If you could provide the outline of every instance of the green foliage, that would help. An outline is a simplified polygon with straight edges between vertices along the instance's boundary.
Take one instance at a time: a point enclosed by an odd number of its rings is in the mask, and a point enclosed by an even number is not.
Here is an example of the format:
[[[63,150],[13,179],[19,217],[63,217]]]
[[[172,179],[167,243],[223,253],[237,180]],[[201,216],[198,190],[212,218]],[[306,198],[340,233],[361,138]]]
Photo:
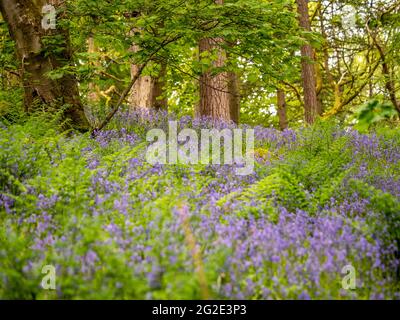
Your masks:
[[[372,100],[358,108],[356,116],[358,121],[356,127],[358,129],[362,131],[366,131],[368,129],[373,125],[385,120],[389,120],[396,116],[397,112],[392,104],[387,102],[382,103],[377,100]]]
[[[309,205],[306,193],[300,181],[298,181],[296,177],[290,173],[279,168],[274,170],[271,174],[246,189],[240,194],[235,196],[242,201],[250,203],[253,201],[258,204],[256,211],[259,215],[263,212],[262,208],[265,208],[265,212],[271,214],[271,219],[277,218],[276,212],[270,208],[275,207],[284,207],[291,211],[295,211],[297,209],[306,209]]]
[[[291,153],[285,166],[284,169],[295,174],[297,179],[302,182],[305,189],[313,193],[316,198],[315,205],[323,206],[335,193],[338,187],[349,172],[349,168],[346,168],[351,159],[351,151],[348,147],[348,137],[339,135],[334,124],[321,122],[321,123],[311,128],[302,130],[301,141],[302,147]]]
[[[258,156],[254,174],[246,178],[238,178],[229,169],[203,165],[150,166],[144,159],[147,144],[144,138],[153,123],[151,119],[113,119],[108,128],[95,139],[72,131],[64,132],[61,115],[67,107],[39,106],[37,113],[27,116],[23,110],[24,83],[20,75],[24,65],[15,57],[15,45],[10,39],[5,22],[0,23],[0,299],[111,299],[205,299],[198,275],[202,266],[212,298],[291,298],[398,298],[398,278],[394,277],[393,247],[400,249],[399,157],[400,135],[398,129],[390,129],[387,124],[396,125],[393,105],[380,102],[387,98],[387,77],[379,68],[382,58],[370,40],[363,17],[370,18],[373,33],[385,40],[385,58],[397,88],[399,52],[398,12],[380,14],[363,1],[321,2],[321,8],[316,11],[316,2],[310,4],[314,32],[299,31],[294,1],[225,0],[223,7],[208,0],[195,1],[165,0],[66,0],[67,11],[57,22],[59,27],[68,27],[73,58],[66,66],[49,71],[47,77],[57,81],[67,75],[78,78],[80,93],[91,121],[97,125],[116,102],[130,80],[132,64],[147,63],[142,75],[159,76],[162,64],[166,65],[164,96],[169,98],[169,111],[178,117],[192,115],[199,100],[199,77],[208,70],[213,75],[223,72],[235,72],[240,79],[241,122],[247,125],[277,126],[276,88],[285,89],[288,118],[292,127],[303,126],[303,109],[300,47],[306,43],[312,44],[317,60],[315,64],[321,85],[319,97],[324,110],[340,97],[343,112],[333,120],[282,133],[267,131],[267,138],[256,141]],[[340,247],[346,254],[340,263],[355,263],[365,287],[343,296],[336,282],[341,280],[340,270],[331,271],[327,255]],[[335,220],[341,228],[328,239],[322,231],[307,223],[297,233],[305,237],[292,247],[284,245],[294,236],[284,223],[285,219],[311,220],[315,224],[326,222],[326,229]],[[43,55],[65,59],[65,38],[50,34],[42,39]],[[57,291],[45,291],[40,288],[41,268],[47,264],[57,265]],[[203,38],[220,39],[226,63],[215,69],[220,50],[198,53],[198,43]],[[351,4],[360,11],[355,26],[346,30],[339,6]],[[345,110],[368,99],[375,98],[357,110],[355,120]],[[352,121],[363,135],[335,123]],[[197,266],[191,240],[202,256]],[[264,244],[268,241],[276,245],[271,256]],[[337,241],[349,229],[351,240]],[[94,52],[88,52],[88,39],[95,43]],[[311,277],[308,270],[316,266],[320,269]],[[287,273],[292,272],[297,282],[291,283]],[[284,137],[291,134],[296,137],[289,143]],[[95,92],[99,97],[97,102],[88,95]],[[115,90],[106,97],[103,92],[111,88]],[[275,236],[268,240],[267,227]],[[363,251],[369,245],[378,251]],[[316,250],[322,242],[325,251]],[[372,253],[383,259],[372,260]],[[379,1],[379,8],[389,1]],[[321,34],[324,23],[327,34]]]
[[[377,216],[385,221],[383,224],[378,221],[376,217],[370,216],[370,225],[374,232],[378,232],[381,237],[389,241],[395,239],[395,240],[399,249],[400,247],[400,202],[398,198],[387,192],[380,190],[373,186],[359,180],[349,180],[349,190],[358,194],[362,197],[369,200],[369,209],[380,213],[381,216]]]
[[[106,143],[89,139],[87,135],[59,134],[54,122],[36,116],[25,123],[0,129],[1,165],[0,185],[3,193],[13,204],[6,210],[0,210],[0,276],[2,280],[0,296],[4,298],[43,299],[62,297],[78,299],[139,298],[173,299],[202,298],[195,269],[189,262],[192,257],[182,229],[172,229],[177,218],[176,209],[183,203],[202,213],[188,218],[199,247],[207,256],[203,263],[214,297],[220,296],[216,287],[223,286],[234,274],[223,275],[221,269],[232,254],[230,247],[214,249],[196,230],[204,217],[214,210],[222,210],[221,223],[229,223],[230,219],[266,219],[278,224],[283,210],[301,215],[307,212],[310,218],[321,214],[336,215],[335,211],[328,211],[334,200],[345,203],[350,195],[357,194],[357,199],[369,199],[368,206],[360,215],[377,212],[370,217],[367,227],[354,220],[351,225],[371,239],[376,236],[390,244],[393,239],[399,239],[399,201],[395,196],[377,189],[373,180],[350,178],[365,159],[362,154],[354,156],[349,138],[332,124],[322,123],[300,131],[296,146],[280,148],[280,156],[269,163],[256,166],[257,180],[251,183],[242,183],[236,192],[224,194],[225,185],[237,179],[219,173],[203,165],[193,166],[176,165],[158,169],[140,161],[144,153],[145,143],[139,142],[132,146],[117,137]],[[41,268],[47,264],[57,265],[57,291],[40,290]],[[278,264],[266,261],[262,270],[271,275],[290,260],[282,260]],[[382,165],[391,166],[370,158],[369,162],[375,177],[383,174]],[[324,292],[334,292],[328,275],[320,281]],[[140,263],[144,270],[132,268],[132,255],[147,262]],[[257,279],[260,271],[251,267],[248,272],[249,279]],[[287,288],[290,296],[295,297],[302,286]],[[279,274],[280,285],[285,286],[287,280]],[[273,288],[274,283],[271,279],[263,285]],[[387,132],[386,140],[398,135]],[[298,257],[297,264],[305,263],[305,258]],[[131,250],[135,243],[139,243],[144,246]],[[214,193],[215,203],[208,198]],[[279,153],[270,145],[269,151]],[[156,278],[146,278],[149,273]],[[275,292],[277,298],[282,294]]]

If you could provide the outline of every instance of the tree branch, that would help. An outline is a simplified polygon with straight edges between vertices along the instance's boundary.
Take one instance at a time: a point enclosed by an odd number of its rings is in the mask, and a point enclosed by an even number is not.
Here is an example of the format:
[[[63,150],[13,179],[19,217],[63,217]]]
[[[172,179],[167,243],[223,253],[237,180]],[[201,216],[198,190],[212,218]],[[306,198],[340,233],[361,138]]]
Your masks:
[[[163,41],[159,47],[145,60],[145,62],[140,65],[138,70],[134,77],[133,77],[128,85],[122,93],[116,105],[114,106],[100,125],[92,130],[91,134],[92,138],[108,124],[119,109],[122,104],[128,95],[134,85],[138,79],[141,75],[144,69],[157,53],[167,45],[179,39],[182,36],[177,36],[171,39]]]

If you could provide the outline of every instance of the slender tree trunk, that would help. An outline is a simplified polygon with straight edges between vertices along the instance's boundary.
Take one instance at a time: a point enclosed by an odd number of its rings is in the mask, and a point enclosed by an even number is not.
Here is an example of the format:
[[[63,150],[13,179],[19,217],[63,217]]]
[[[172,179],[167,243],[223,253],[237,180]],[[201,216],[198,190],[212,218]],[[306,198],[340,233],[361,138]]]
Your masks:
[[[329,46],[328,39],[324,22],[324,18],[322,9],[320,6],[319,11],[320,25],[322,38],[324,39],[323,55],[324,61],[324,67],[328,82],[331,87],[333,92],[335,96],[335,102],[334,107],[338,106],[338,104],[341,104],[340,93],[340,89],[338,93],[336,83],[330,69],[329,62],[329,52],[328,50]]]
[[[391,101],[398,113],[400,114],[400,105],[398,101],[397,102],[396,94],[395,85],[392,74],[390,70],[390,68],[387,62],[385,51],[381,45],[379,43],[377,39],[376,41],[376,45],[378,49],[381,58],[382,64],[382,70],[385,77],[385,86]]]
[[[287,112],[286,99],[284,90],[283,90],[279,88],[277,90],[277,111],[279,120],[279,124],[280,128],[282,131],[288,128]]]
[[[304,96],[305,112],[305,120],[307,124],[311,124],[315,121],[318,114],[318,103],[316,89],[315,69],[313,63],[313,49],[310,44],[306,44],[301,47],[302,63],[302,76]],[[296,0],[298,12],[298,17],[300,26],[306,31],[311,31],[311,27],[309,14],[308,7],[308,0]]]
[[[400,105],[396,97],[396,93],[395,84],[392,73],[388,64],[384,46],[381,42],[379,35],[376,30],[374,33],[369,27],[367,22],[367,30],[373,42],[379,53],[380,59],[382,63],[382,72],[385,78],[385,87],[392,103],[399,114],[400,114]]]
[[[229,72],[228,76],[229,78],[228,88],[229,94],[230,114],[230,118],[234,123],[239,124],[240,120],[240,86],[239,79],[238,75],[234,72]]]
[[[166,65],[164,62],[160,62],[160,70],[159,74],[157,78],[154,78],[154,86],[152,91],[152,95],[153,105],[155,109],[160,110],[167,110],[168,108],[168,101],[165,95],[164,89],[165,85],[165,81],[167,70]]]
[[[374,96],[374,87],[373,83],[372,78],[371,78],[368,83],[368,95],[369,99],[372,99]],[[366,62],[368,66],[368,72],[370,75],[372,68],[372,62],[370,56],[370,52],[368,51],[366,55]],[[367,41],[370,42],[370,40]]]
[[[44,0],[0,0],[0,7],[1,14],[8,25],[11,36],[16,44],[17,55],[22,64],[22,70],[23,83],[25,90],[25,108],[27,112],[33,111],[37,101],[41,102],[48,105],[57,105],[64,104],[69,106],[65,113],[65,118],[71,120],[70,124],[75,128],[83,130],[89,129],[89,124],[85,115],[83,106],[80,100],[76,77],[67,73],[59,79],[55,80],[48,78],[47,73],[71,63],[71,51],[68,30],[58,28],[54,30],[44,30],[42,27],[42,7],[46,4]],[[64,42],[59,44],[63,50],[55,52],[45,45],[44,36],[56,36]],[[53,6],[61,5],[61,0],[53,1]]]
[[[228,84],[229,98],[230,118],[234,123],[239,124],[240,120],[240,105],[241,101],[240,84],[240,77],[236,72],[232,71],[229,71],[227,77],[228,75]],[[229,48],[234,48],[235,44],[236,46],[236,41],[234,41],[229,44]],[[229,53],[228,52],[227,56],[228,60],[230,57]]]
[[[318,115],[322,115],[323,111],[322,102],[323,82],[322,74],[320,66],[318,62],[318,59],[317,54],[315,50],[312,51],[314,51],[313,55],[315,63],[314,68],[315,72],[316,84],[317,106],[317,113]]]
[[[217,74],[213,74],[212,70],[208,70],[200,76],[200,100],[197,114],[200,116],[207,116],[215,119],[219,119],[228,121],[231,120],[231,96],[229,93],[229,86],[233,87],[235,86],[232,75],[229,76],[228,72],[220,72]],[[213,68],[219,68],[224,67],[227,59],[225,51],[221,48],[221,44],[225,41],[221,38],[205,38],[200,40],[199,47],[200,56],[204,52],[210,52],[217,51],[217,59],[213,63]],[[215,3],[219,5],[223,5],[223,0],[214,0]],[[232,113],[238,112],[232,107]]]

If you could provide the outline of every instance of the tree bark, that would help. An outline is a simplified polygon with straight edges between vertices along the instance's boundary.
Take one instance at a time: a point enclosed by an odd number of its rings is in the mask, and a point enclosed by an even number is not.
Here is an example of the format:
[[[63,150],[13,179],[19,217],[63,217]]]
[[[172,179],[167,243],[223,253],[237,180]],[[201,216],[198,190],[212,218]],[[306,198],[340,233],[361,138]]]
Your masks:
[[[160,70],[159,74],[157,78],[154,78],[154,86],[152,91],[152,95],[153,105],[156,110],[167,110],[168,108],[168,101],[165,95],[164,89],[165,85],[165,81],[167,70],[166,65],[164,62],[160,62]]]
[[[288,128],[287,112],[286,99],[284,90],[283,90],[279,88],[277,90],[277,111],[279,120],[279,124],[280,128],[282,131]]]
[[[323,111],[322,92],[323,94],[323,79],[321,70],[320,66],[318,62],[318,58],[317,54],[315,50],[313,50],[313,58],[315,62],[314,68],[315,72],[316,85],[317,105],[317,113],[320,117],[322,115]]]
[[[147,75],[140,76],[137,80],[132,89],[128,98],[128,102],[132,109],[149,109],[153,108],[157,110],[162,109],[167,110],[168,106],[167,100],[164,96],[164,82],[166,74],[166,66],[164,62],[160,62],[160,71],[158,76],[154,77]],[[133,79],[137,73],[140,66],[133,64],[131,66],[131,78]],[[131,48],[131,51],[138,52],[140,49],[138,45],[134,44]]]
[[[227,72],[220,72],[216,74],[211,70],[206,70],[200,77],[200,100],[197,114],[200,116],[206,116],[215,119],[219,119],[227,121],[231,120],[231,114],[236,117],[235,113],[238,112],[233,105],[238,103],[230,94],[229,87],[233,90],[236,85],[232,75]],[[224,67],[227,59],[225,51],[221,48],[221,44],[225,41],[221,38],[205,38],[200,40],[199,45],[199,51],[200,55],[205,52],[210,52],[217,51],[217,59],[213,62],[212,69],[216,69]],[[215,4],[223,5],[223,0],[214,0]]]
[[[240,120],[240,86],[239,79],[238,75],[234,72],[229,72],[228,77],[229,77],[228,90],[229,92],[230,118],[234,123],[239,124]]]
[[[64,74],[58,79],[51,79],[46,75],[49,72],[65,66],[71,63],[71,52],[68,29],[57,28],[54,30],[44,30],[42,27],[42,7],[46,4],[44,0],[0,0],[0,11],[5,21],[7,22],[10,34],[16,45],[17,56],[22,64],[22,75],[25,92],[25,108],[27,112],[33,111],[38,102],[51,106],[69,105],[64,114],[64,118],[70,120],[70,125],[76,129],[85,130],[89,130],[89,124],[84,112],[84,109],[80,99],[76,78],[70,74]],[[54,37],[62,41],[59,46],[63,49],[59,51],[51,50],[50,46],[46,45],[45,37]],[[61,0],[55,0],[52,4],[56,7],[61,4]]]
[[[382,71],[385,78],[385,87],[392,103],[395,108],[399,114],[400,116],[400,105],[398,101],[397,101],[395,85],[392,74],[390,70],[390,68],[387,62],[386,55],[385,51],[383,47],[379,42],[376,35],[373,39],[375,44],[375,45],[378,49],[382,64]]]
[[[396,95],[396,90],[394,81],[392,73],[391,73],[389,65],[387,61],[386,56],[384,45],[380,43],[379,35],[376,29],[374,33],[369,26],[369,21],[367,21],[366,26],[368,33],[372,39],[374,46],[377,48],[382,65],[382,72],[385,78],[385,87],[392,103],[395,108],[400,116],[400,104],[397,100]]]
[[[100,102],[100,98],[99,93],[100,89],[96,83],[92,81],[91,81],[88,86],[89,91],[88,92],[87,98],[90,105],[95,105]],[[93,34],[90,34],[89,38],[88,39],[88,53],[91,54],[97,53],[97,47],[95,43]],[[99,62],[97,61],[92,65],[95,67],[99,66]]]
[[[229,86],[228,72],[220,72],[217,74],[213,74],[212,70],[208,70],[200,76],[200,91],[199,116],[207,116],[215,119],[219,119],[229,121],[231,118]],[[200,54],[204,52],[211,52],[218,49],[218,57],[213,63],[213,68],[222,68],[225,64],[226,59],[225,52],[219,47],[223,40],[221,39],[211,39],[208,38],[200,40],[199,49]]]
[[[161,70],[159,76],[155,78],[148,75],[140,76],[139,78],[133,87],[128,100],[129,104],[132,109],[136,109],[140,108],[149,109],[153,108],[157,110],[162,109],[167,110],[167,99],[163,97],[164,91],[164,79],[166,72],[165,65],[161,65]],[[132,65],[131,70],[131,78],[133,79],[136,74],[138,69],[138,65]]]
[[[302,76],[304,96],[305,112],[305,120],[308,125],[314,123],[318,114],[318,103],[316,90],[316,86],[315,69],[313,63],[313,49],[310,44],[306,44],[301,47],[302,63]],[[301,29],[302,28],[306,31],[311,31],[311,27],[309,14],[308,7],[308,0],[296,0],[298,12],[298,18]]]

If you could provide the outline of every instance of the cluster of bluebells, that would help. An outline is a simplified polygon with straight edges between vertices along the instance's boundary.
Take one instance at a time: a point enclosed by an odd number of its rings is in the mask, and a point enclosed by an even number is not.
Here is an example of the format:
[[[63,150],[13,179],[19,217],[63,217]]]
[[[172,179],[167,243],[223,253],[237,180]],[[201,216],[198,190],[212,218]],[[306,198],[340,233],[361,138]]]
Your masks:
[[[399,268],[398,239],[384,236],[394,227],[386,224],[385,218],[371,199],[349,188],[350,180],[360,181],[397,199],[400,194],[400,176],[394,174],[400,159],[400,143],[383,137],[336,129],[333,133],[334,139],[345,137],[352,156],[342,169],[352,168],[334,195],[324,204],[293,210],[273,201],[268,202],[269,210],[259,204],[266,203],[267,198],[257,193],[257,200],[240,195],[269,174],[271,168],[279,165],[295,151],[305,145],[302,131],[288,130],[282,132],[269,128],[255,127],[256,144],[278,154],[275,161],[259,162],[254,173],[246,176],[235,176],[234,167],[228,165],[188,166],[148,165],[140,151],[134,156],[121,160],[118,153],[123,147],[134,147],[143,142],[146,129],[165,128],[174,115],[165,113],[121,112],[114,121],[120,128],[99,133],[80,150],[79,156],[86,160],[75,180],[60,182],[56,173],[66,156],[51,165],[54,174],[47,173],[46,182],[48,189],[43,191],[41,176],[24,181],[26,188],[13,197],[5,193],[0,193],[1,219],[6,221],[4,230],[8,235],[21,232],[25,235],[27,255],[22,268],[21,278],[30,278],[43,263],[56,265],[58,278],[56,296],[63,298],[74,297],[201,298],[199,269],[206,273],[206,284],[214,298],[242,299],[324,299],[369,298],[374,299],[399,298],[398,273]],[[183,117],[177,120],[180,128],[236,128],[235,124],[212,120]],[[343,268],[350,265],[356,270],[356,289],[344,290],[342,286]],[[312,202],[316,196],[313,190],[304,190]],[[4,270],[0,266],[0,276],[9,279]],[[381,224],[379,229],[371,226],[371,221]],[[0,292],[6,293],[8,289],[3,287]]]
[[[126,129],[122,128],[121,130],[112,130],[96,132],[95,138],[96,140],[102,148],[106,147],[111,142],[116,140],[122,143],[122,144],[131,145],[133,146],[137,143],[138,139],[137,135],[133,133],[128,133]]]

